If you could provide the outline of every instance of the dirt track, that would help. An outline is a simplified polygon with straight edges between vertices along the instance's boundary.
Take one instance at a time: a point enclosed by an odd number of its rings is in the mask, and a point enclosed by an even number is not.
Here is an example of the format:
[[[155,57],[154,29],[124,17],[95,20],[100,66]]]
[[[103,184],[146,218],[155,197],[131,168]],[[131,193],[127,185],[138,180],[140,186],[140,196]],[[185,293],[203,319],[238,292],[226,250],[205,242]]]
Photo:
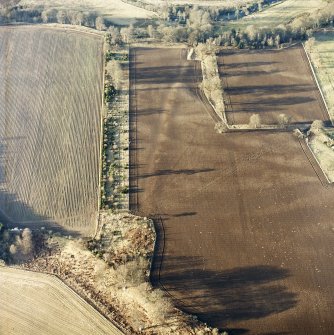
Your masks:
[[[277,117],[281,112],[291,117],[291,123],[311,123],[314,119],[329,120],[323,101],[312,76],[310,67],[303,46],[299,46],[279,51],[275,50],[257,51],[242,50],[224,51],[219,59],[219,70],[223,81],[226,94],[226,99],[229,103],[227,107],[227,116],[229,124],[247,124],[252,113],[259,113],[264,124],[277,124]]]
[[[272,133],[266,132],[215,134],[213,121],[197,93],[198,64],[184,60],[184,51],[176,49],[134,49],[132,53],[132,94],[131,99],[132,127],[137,129],[137,141],[134,132],[131,145],[132,207],[144,215],[157,215],[160,238],[164,228],[165,240],[159,240],[160,250],[164,252],[161,265],[161,255],[156,254],[153,281],[158,282],[176,299],[180,307],[199,316],[203,320],[214,326],[230,330],[230,334],[331,334],[334,326],[334,270],[333,261],[334,223],[334,204],[333,189],[325,187],[318,170],[312,167],[298,140],[288,133]]]

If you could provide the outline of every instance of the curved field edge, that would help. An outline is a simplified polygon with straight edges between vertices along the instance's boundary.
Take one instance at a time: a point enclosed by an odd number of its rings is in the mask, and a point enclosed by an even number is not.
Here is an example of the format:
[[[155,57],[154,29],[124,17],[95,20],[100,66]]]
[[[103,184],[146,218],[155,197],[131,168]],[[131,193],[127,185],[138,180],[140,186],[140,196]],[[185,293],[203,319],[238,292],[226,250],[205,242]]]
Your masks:
[[[0,200],[1,210],[9,217],[12,224],[39,227],[67,228],[77,233],[94,234],[98,208],[100,159],[101,116],[103,89],[103,39],[101,35],[83,30],[44,26],[8,26],[0,28],[1,40],[0,67],[4,75],[0,83],[1,89],[0,129],[2,158],[0,162],[1,177],[0,190]]]
[[[123,333],[108,321],[91,306],[55,276],[28,271],[4,267],[0,267],[0,293],[1,299],[0,312],[2,319],[0,326],[0,333],[9,335],[13,334],[23,334],[30,335],[39,333],[56,334],[88,335],[93,333],[97,335],[104,334],[118,335]]]

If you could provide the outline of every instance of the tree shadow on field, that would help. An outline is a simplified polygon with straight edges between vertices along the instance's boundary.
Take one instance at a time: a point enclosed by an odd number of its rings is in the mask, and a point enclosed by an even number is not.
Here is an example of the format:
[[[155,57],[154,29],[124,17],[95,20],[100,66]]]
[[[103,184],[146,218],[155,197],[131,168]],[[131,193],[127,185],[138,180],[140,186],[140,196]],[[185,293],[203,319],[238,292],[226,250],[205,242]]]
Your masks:
[[[136,80],[140,83],[151,84],[173,84],[178,82],[183,84],[190,83],[188,84],[194,83],[194,74],[193,67],[188,64],[187,65],[183,65],[179,65],[171,66],[162,66],[142,67],[137,72],[136,76]],[[182,73],[182,76],[179,74]]]
[[[297,303],[297,294],[288,290],[281,281],[291,276],[289,270],[277,267],[264,265],[234,268],[221,271],[207,270],[198,267],[202,262],[201,258],[187,257],[173,257],[165,256],[162,261],[161,254],[156,254],[153,265],[153,271],[151,279],[153,285],[162,287],[174,298],[177,305],[186,312],[197,315],[200,320],[220,329],[227,330],[229,334],[234,335],[247,333],[249,329],[231,328],[236,322],[261,319],[271,315],[280,313],[295,307]]]
[[[32,230],[40,230],[43,226],[46,230],[50,230],[75,237],[80,237],[80,232],[72,230],[67,227],[61,226],[56,220],[46,216],[37,213],[32,207],[18,199],[18,197],[14,194],[1,190],[0,193],[0,222],[4,224],[8,228],[17,228],[21,229],[25,228],[29,228]],[[9,213],[15,213],[15,218],[13,218]]]
[[[18,137],[0,137],[0,222],[9,228],[29,228],[32,230],[38,230],[43,227],[48,230],[58,231],[57,232],[75,237],[81,236],[80,229],[76,230],[72,230],[68,225],[65,226],[67,218],[60,219],[44,215],[38,212],[34,207],[22,200],[18,194],[8,190],[8,182],[6,174],[9,166],[5,163],[12,159],[11,155],[12,153],[9,145],[7,144],[13,141],[25,140],[25,137],[16,136]],[[28,194],[32,191],[28,188],[24,191]],[[52,192],[52,186],[46,185],[50,188],[50,192]],[[53,206],[52,201],[48,205]]]
[[[174,175],[192,175],[200,173],[203,173],[215,171],[216,170],[209,168],[205,168],[207,169],[184,169],[174,170],[170,169],[158,170],[154,172],[150,173],[142,174],[138,176],[138,178],[143,179],[151,177],[159,176]]]
[[[228,69],[245,68],[245,63],[241,62],[239,63],[222,63],[222,60],[219,60],[218,63],[219,65],[217,66],[223,66]],[[253,62],[249,62],[247,63],[249,67],[262,66],[273,66],[271,65],[276,64],[279,62],[273,61],[257,61]],[[228,53],[224,53],[222,56],[232,56],[235,54],[231,53],[227,54]]]
[[[274,93],[276,95],[280,94],[306,93],[314,91],[314,87],[310,85],[269,85],[265,86],[259,85],[254,85],[250,86],[246,86],[230,87],[225,89],[226,93],[230,95],[256,94],[263,98],[265,94],[270,94]],[[270,97],[269,101],[273,99]],[[306,97],[310,98],[309,96]],[[265,100],[267,99],[262,99]]]

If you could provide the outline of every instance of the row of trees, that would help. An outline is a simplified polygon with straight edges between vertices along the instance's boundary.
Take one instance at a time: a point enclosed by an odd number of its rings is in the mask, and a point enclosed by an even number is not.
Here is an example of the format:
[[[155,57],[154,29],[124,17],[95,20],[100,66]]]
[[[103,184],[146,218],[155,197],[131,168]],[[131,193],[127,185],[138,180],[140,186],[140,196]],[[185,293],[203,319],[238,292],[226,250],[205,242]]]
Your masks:
[[[158,12],[159,16],[163,18],[164,20],[184,24],[193,16],[195,12],[202,11],[206,12],[211,21],[215,22],[233,20],[239,19],[257,11],[262,11],[266,7],[273,3],[280,1],[278,0],[255,0],[244,4],[228,2],[224,5],[220,4],[216,6],[205,6],[204,1],[202,6],[192,5],[168,4],[167,2],[152,8],[152,5],[146,6],[139,0],[124,0],[127,2],[146,9]]]
[[[186,24],[181,25],[161,20],[159,25],[150,25],[147,27],[135,27],[131,25],[126,28],[109,27],[108,31],[109,37],[113,44],[128,43],[138,39],[147,38],[152,38],[169,43],[185,42],[191,45],[197,45],[199,43],[209,42],[218,46],[229,46],[237,48],[254,48],[275,47],[279,48],[283,44],[306,39],[313,34],[314,29],[327,26],[333,26],[334,18],[334,3],[330,3],[323,9],[315,12],[305,17],[301,16],[287,24],[281,24],[275,27],[258,27],[251,24],[242,30],[232,29],[227,31],[225,26],[218,26],[213,23],[211,15],[208,12],[201,9],[195,9],[189,12],[189,16]]]
[[[102,30],[106,29],[105,22],[103,18],[92,12],[87,13],[79,11],[69,11],[53,9],[47,9],[43,10],[31,8],[21,6],[17,6],[11,7],[8,6],[0,8],[0,22],[3,23],[18,22],[41,23],[51,23],[68,24],[84,26],[95,28],[99,30]]]
[[[307,16],[300,16],[287,24],[282,24],[275,27],[258,27],[251,24],[242,30],[226,30],[226,26],[217,25],[217,9],[203,9],[198,7],[184,6],[163,6],[159,9],[168,15],[160,15],[162,19],[159,24],[137,27],[131,25],[127,27],[108,27],[108,37],[112,45],[130,43],[135,40],[145,38],[152,38],[169,43],[185,42],[192,46],[209,41],[215,45],[224,46],[230,46],[238,48],[252,48],[279,47],[283,43],[289,43],[305,39],[313,34],[314,29],[327,26],[333,26],[334,20],[334,2],[329,2],[326,7]],[[63,24],[83,25],[101,30],[107,29],[104,19],[95,13],[89,13],[51,9],[40,10],[27,8],[20,6],[15,6],[11,8],[7,7],[0,7],[0,21],[4,23],[11,22],[56,22]],[[274,0],[262,0],[254,2],[260,10]],[[170,15],[176,15],[177,20],[169,20]],[[220,10],[230,10],[225,8]]]

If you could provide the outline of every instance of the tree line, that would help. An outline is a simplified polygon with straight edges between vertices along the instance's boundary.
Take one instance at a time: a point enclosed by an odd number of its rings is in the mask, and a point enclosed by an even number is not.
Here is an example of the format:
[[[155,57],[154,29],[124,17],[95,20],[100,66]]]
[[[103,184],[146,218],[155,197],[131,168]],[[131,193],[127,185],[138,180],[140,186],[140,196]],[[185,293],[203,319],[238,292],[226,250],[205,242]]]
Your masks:
[[[99,30],[103,30],[106,28],[105,24],[105,20],[95,12],[88,12],[59,10],[54,8],[53,9],[49,9],[31,8],[19,5],[13,6],[6,5],[0,7],[0,23],[2,24],[27,22],[30,23],[50,23],[69,24],[89,27],[98,29]]]
[[[283,44],[304,40],[311,36],[315,29],[334,26],[334,2],[329,2],[324,8],[307,15],[297,17],[288,23],[270,27],[260,27],[252,25],[236,29],[227,24],[217,23],[218,18],[225,15],[231,8],[220,9],[214,8],[202,8],[195,6],[166,5],[159,7],[161,12],[159,15],[160,19],[152,21],[147,25],[131,25],[124,27],[111,25],[96,13],[92,12],[69,11],[53,9],[44,9],[30,8],[18,6],[0,6],[0,23],[19,22],[48,23],[54,23],[80,25],[107,31],[108,40],[111,45],[126,43],[148,38],[168,43],[186,43],[193,46],[199,43],[209,42],[218,46],[241,48],[252,48],[279,47]],[[259,11],[265,6],[269,4],[274,0],[261,0],[254,3]],[[240,8],[233,8],[240,13]]]

